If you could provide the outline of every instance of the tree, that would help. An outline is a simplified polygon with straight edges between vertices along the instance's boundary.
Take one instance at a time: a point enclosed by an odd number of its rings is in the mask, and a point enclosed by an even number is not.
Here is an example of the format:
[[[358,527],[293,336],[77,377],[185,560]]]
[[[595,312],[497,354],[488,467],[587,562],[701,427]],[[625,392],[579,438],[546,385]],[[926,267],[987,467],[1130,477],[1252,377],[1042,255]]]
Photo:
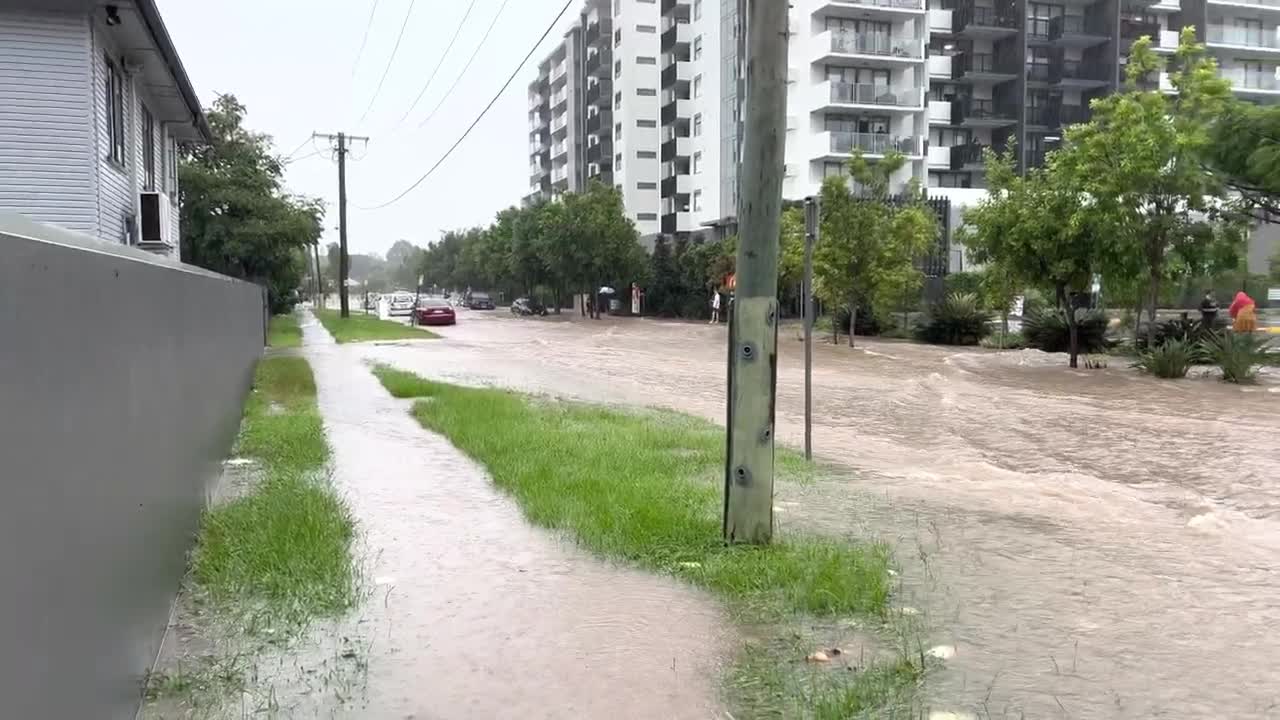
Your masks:
[[[1099,213],[1095,203],[1073,183],[1075,176],[1059,171],[1052,157],[1048,167],[1029,169],[1023,177],[1016,173],[1014,160],[1017,147],[1001,155],[989,151],[984,152],[989,193],[982,201],[965,212],[961,240],[976,262],[991,265],[992,271],[1004,274],[1002,285],[1037,285],[1051,290],[1061,311],[1065,313],[1070,336],[1070,367],[1076,368],[1079,349],[1077,311],[1074,298],[1088,291],[1104,245],[1110,242],[1098,229]]]
[[[654,249],[649,259],[650,265],[649,276],[650,280],[646,288],[646,303],[650,313],[666,317],[678,316],[680,312],[680,298],[679,275],[676,264],[676,259],[666,238],[659,236],[655,241]]]
[[[894,202],[889,193],[891,178],[906,162],[905,157],[894,151],[878,162],[869,163],[857,153],[849,162],[851,176],[864,188],[864,194],[855,197],[843,176],[827,177],[822,186],[821,240],[814,249],[815,293],[830,307],[848,306],[850,314],[849,346],[853,347],[858,307],[901,287],[920,274],[913,262],[929,249],[936,236],[936,221],[933,213],[922,201],[922,194],[913,179],[900,202]]]
[[[780,297],[788,295],[799,298],[803,291],[801,287],[803,279],[805,236],[805,217],[803,205],[795,205],[784,210],[781,217],[781,232],[778,265],[778,288]]]
[[[1213,123],[1210,142],[1205,149],[1204,164],[1231,190],[1239,194],[1246,208],[1267,221],[1274,221],[1273,215],[1280,214],[1280,106],[1230,102]]]
[[[270,137],[244,128],[245,107],[230,95],[221,95],[207,112],[213,142],[184,150],[179,168],[182,257],[185,261],[213,271],[265,285],[272,312],[287,311],[291,293],[301,285],[306,266],[305,255],[322,234],[323,204],[315,199],[289,195],[282,187],[282,161],[271,152]]]
[[[1130,90],[1093,101],[1093,120],[1067,130],[1065,148],[1054,155],[1055,177],[1069,175],[1068,183],[1089,197],[1094,228],[1112,238],[1098,258],[1105,274],[1122,277],[1136,272],[1140,278],[1149,321],[1148,341],[1154,338],[1156,312],[1163,282],[1170,280],[1178,266],[1174,255],[1197,259],[1206,256],[1204,245],[1216,235],[1204,222],[1239,222],[1228,210],[1222,181],[1204,170],[1202,159],[1212,141],[1211,124],[1232,103],[1230,84],[1218,76],[1215,62],[1195,40],[1193,28],[1184,28],[1168,74],[1176,94],[1136,88],[1144,80],[1165,69],[1165,62],[1151,50],[1149,37],[1134,43],[1127,67]]]

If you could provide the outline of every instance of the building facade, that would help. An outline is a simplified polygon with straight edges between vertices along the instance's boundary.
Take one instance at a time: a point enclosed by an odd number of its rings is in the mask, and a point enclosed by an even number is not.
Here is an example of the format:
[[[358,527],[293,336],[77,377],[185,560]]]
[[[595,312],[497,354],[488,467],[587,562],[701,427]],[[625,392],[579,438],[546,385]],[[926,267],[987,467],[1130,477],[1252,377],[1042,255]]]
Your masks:
[[[149,0],[116,6],[85,0],[58,3],[55,11],[39,0],[9,0],[0,10],[0,168],[0,208],[111,242],[138,246],[176,259],[180,256],[177,157],[177,143],[208,142],[210,133],[197,98],[153,2]]]

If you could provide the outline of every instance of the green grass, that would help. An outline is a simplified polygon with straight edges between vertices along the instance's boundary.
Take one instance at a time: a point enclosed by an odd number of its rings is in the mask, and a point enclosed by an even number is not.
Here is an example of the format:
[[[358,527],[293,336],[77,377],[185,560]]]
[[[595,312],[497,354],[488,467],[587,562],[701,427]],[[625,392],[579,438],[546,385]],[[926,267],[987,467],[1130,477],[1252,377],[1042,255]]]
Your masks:
[[[268,327],[268,346],[274,348],[293,348],[300,347],[302,343],[302,335],[297,316],[292,313],[271,316]]]
[[[790,533],[766,547],[726,546],[721,540],[723,431],[710,423],[680,414],[650,410],[628,410],[546,400],[498,390],[466,388],[434,382],[382,365],[373,371],[395,397],[420,398],[411,411],[422,426],[439,433],[487,468],[495,484],[513,496],[530,522],[563,532],[601,556],[676,576],[725,599],[739,621],[785,634],[787,625],[829,624],[853,616],[869,616],[876,622],[884,622],[891,590],[890,553],[883,544],[850,542]],[[796,653],[772,643],[763,650],[745,651],[730,684],[740,716],[835,717],[822,708],[853,708],[851,718],[878,699],[909,694],[918,682],[919,668],[909,673],[879,666],[862,672],[819,671],[821,683],[808,679],[814,673]],[[778,453],[779,478],[804,480],[813,470],[798,453],[783,450]],[[743,688],[772,686],[778,691],[746,692]],[[802,715],[787,714],[783,708],[802,708]]]
[[[316,314],[321,323],[339,343],[365,342],[370,341],[410,339],[434,339],[440,336],[421,328],[408,326],[398,322],[378,319],[377,317],[354,312],[345,320],[340,317],[340,312],[336,310],[317,310]]]
[[[267,357],[260,361],[238,441],[238,454],[258,461],[261,476],[254,488],[246,495],[205,513],[192,557],[192,572],[198,588],[216,603],[233,608],[246,604],[288,626],[300,626],[313,617],[337,613],[351,606],[357,595],[357,579],[351,549],[355,526],[350,512],[322,472],[330,453],[315,400],[315,382],[306,360],[294,357]]]

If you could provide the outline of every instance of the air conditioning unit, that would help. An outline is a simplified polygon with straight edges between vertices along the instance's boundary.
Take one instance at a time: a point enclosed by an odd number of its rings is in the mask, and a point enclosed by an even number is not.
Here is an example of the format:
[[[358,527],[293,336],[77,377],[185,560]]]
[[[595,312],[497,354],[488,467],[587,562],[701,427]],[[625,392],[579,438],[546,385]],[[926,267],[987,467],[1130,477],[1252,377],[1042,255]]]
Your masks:
[[[172,226],[170,221],[171,205],[168,198],[164,193],[156,191],[142,192],[140,199],[140,231],[139,246],[145,249],[164,249],[173,248],[175,239],[172,235]]]

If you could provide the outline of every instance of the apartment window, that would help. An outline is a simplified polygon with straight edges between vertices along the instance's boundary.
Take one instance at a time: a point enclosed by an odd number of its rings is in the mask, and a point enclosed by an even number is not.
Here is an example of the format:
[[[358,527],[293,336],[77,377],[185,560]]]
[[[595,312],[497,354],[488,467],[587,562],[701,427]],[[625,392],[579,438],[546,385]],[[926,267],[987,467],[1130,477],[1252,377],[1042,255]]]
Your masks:
[[[827,65],[826,70],[826,80],[833,82],[838,82],[853,85],[871,85],[883,88],[887,88],[890,84],[890,71],[886,69],[850,67]]]
[[[693,97],[696,98],[700,97],[702,92],[702,75],[700,74],[694,77],[693,82]]]
[[[930,187],[953,188],[969,188],[971,185],[970,175],[966,173],[940,172],[930,172],[928,178]]]
[[[622,10],[622,5],[621,0],[614,0],[614,15],[616,16],[621,14]]]
[[[1026,26],[1027,34],[1037,39],[1047,38],[1049,33],[1049,25],[1052,18],[1064,15],[1064,5],[1031,2],[1027,4],[1027,15]]]
[[[656,57],[650,56],[637,56],[635,60],[636,64],[641,65],[656,65]]]
[[[693,5],[693,20],[700,20],[702,16],[702,0],[694,0]]]
[[[702,53],[702,36],[700,35],[696,37],[695,36],[692,47],[692,60],[697,61],[701,59]]]
[[[637,122],[637,127],[644,128],[656,128],[658,123],[654,120],[638,119]]]
[[[615,47],[620,46],[622,39],[622,33],[620,28],[615,30],[614,35],[614,39]]]
[[[109,159],[123,166],[125,155],[124,90],[124,78],[119,68],[109,57],[105,60],[106,68],[106,94],[109,147]]]
[[[951,83],[931,83],[930,87],[929,100],[934,101],[950,101],[956,99],[959,95],[959,87]]]
[[[702,152],[700,151],[694,153],[692,157],[692,174],[700,174],[702,171]]]
[[[652,88],[637,88],[636,92],[637,96],[646,97],[655,97],[657,94],[657,90]]]
[[[615,78],[620,78],[622,71],[622,61],[620,60],[615,61],[614,70]]]
[[[886,46],[892,35],[892,23],[888,22],[832,17],[826,17],[825,29],[839,34],[844,33],[850,33],[874,38],[877,42],[874,46]]]
[[[615,92],[614,105],[615,110],[620,109],[622,102],[622,92],[620,91]]]
[[[637,182],[637,190],[656,190],[658,186],[656,182]]]
[[[657,155],[656,151],[637,150],[636,157],[639,159],[656,159]]]
[[[699,137],[702,133],[702,115],[699,113],[694,115],[692,123],[693,125],[693,137]]]
[[[144,180],[144,191],[155,191],[157,187],[156,182],[157,178],[156,167],[157,155],[156,151],[155,122],[154,117],[147,108],[141,106],[141,127],[143,148]]]
[[[850,174],[847,165],[841,162],[825,162],[823,168],[823,178],[830,177],[842,176],[846,177]]]
[[[831,132],[847,133],[888,134],[890,130],[890,120],[888,116],[861,116],[827,115],[824,121],[824,130]]]
[[[651,34],[656,33],[656,26],[650,25],[637,25],[635,29],[637,32],[642,33]]]
[[[1266,73],[1262,62],[1248,59],[1237,58],[1233,61],[1238,69],[1237,73],[1241,77],[1240,86],[1251,88],[1260,88],[1271,89],[1267,86],[1268,76],[1275,77],[1274,71]]]
[[[639,3],[646,4],[655,4],[657,0],[635,0]]]
[[[623,127],[621,122],[615,124],[615,139],[622,139],[622,131]]]
[[[641,212],[636,215],[637,221],[657,221],[657,214],[650,212]]]
[[[621,171],[622,167],[623,156],[622,153],[617,153],[615,157],[615,165],[614,167],[615,171]],[[618,188],[621,189],[621,187]]]
[[[702,190],[695,190],[692,195],[692,207],[693,211],[702,211]]]
[[[972,140],[972,131],[964,128],[937,128],[937,134],[938,140],[936,144],[942,147],[951,147],[969,144]]]

